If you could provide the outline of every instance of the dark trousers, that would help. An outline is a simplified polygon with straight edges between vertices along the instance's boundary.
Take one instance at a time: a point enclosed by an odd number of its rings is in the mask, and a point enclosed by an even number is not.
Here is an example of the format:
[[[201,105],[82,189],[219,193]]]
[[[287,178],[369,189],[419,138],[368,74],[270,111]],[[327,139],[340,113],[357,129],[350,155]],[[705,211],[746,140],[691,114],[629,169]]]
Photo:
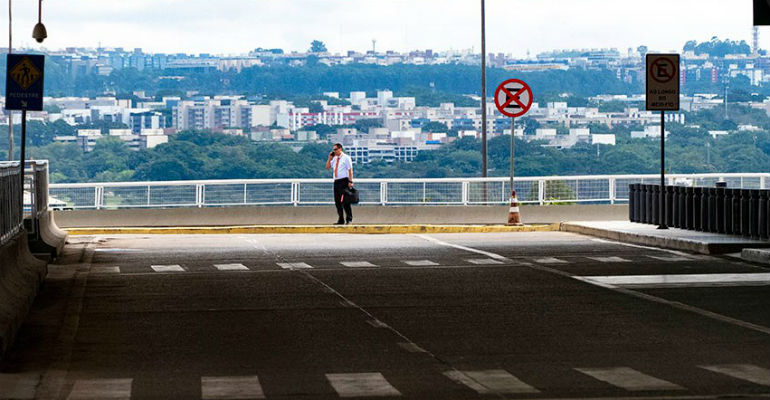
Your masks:
[[[350,203],[343,202],[342,199],[345,190],[348,186],[349,182],[349,178],[341,178],[334,181],[334,200],[338,215],[338,221],[352,221],[353,217]],[[345,220],[343,217],[343,208],[347,217]]]

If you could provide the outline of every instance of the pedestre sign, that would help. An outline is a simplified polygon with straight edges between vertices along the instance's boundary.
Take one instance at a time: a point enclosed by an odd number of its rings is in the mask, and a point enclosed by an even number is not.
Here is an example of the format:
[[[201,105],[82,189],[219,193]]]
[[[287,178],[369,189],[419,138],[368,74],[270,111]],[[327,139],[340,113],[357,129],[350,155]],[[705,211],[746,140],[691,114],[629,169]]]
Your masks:
[[[7,54],[6,102],[5,107],[8,110],[39,111],[43,111],[44,56],[40,55],[16,54]]]
[[[646,109],[653,111],[679,111],[679,106],[680,87],[679,70],[679,54],[646,54]]]

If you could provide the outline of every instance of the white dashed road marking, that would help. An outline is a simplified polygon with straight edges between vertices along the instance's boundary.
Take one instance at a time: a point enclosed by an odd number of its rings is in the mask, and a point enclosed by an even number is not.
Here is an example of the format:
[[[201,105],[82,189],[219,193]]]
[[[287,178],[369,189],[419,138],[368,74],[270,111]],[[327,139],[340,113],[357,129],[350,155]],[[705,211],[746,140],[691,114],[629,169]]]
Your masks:
[[[404,260],[403,262],[408,265],[413,266],[435,266],[439,265],[438,263],[428,260]]]
[[[759,385],[770,386],[770,370],[749,364],[729,364],[725,365],[699,366],[702,368],[714,372],[730,376],[734,378],[751,382]]]
[[[630,391],[674,390],[685,390],[680,386],[664,380],[647,375],[643,373],[627,367],[618,367],[616,368],[574,368],[578,371],[599,380],[624,389]]]
[[[248,269],[245,265],[238,263],[234,263],[232,264],[215,264],[214,267],[221,271],[246,270],[248,270]]]
[[[639,288],[674,287],[698,287],[721,286],[745,286],[770,285],[770,273],[749,273],[745,274],[683,274],[661,275],[639,275],[617,276],[592,276],[574,277],[580,280],[591,283],[616,286],[616,287]]]
[[[179,265],[152,265],[151,268],[156,272],[184,272],[185,270]]]
[[[673,262],[688,261],[693,261],[693,259],[689,257],[672,255],[674,256],[648,256],[648,257],[661,261]]]
[[[265,399],[264,393],[257,376],[229,376],[225,377],[201,377],[201,391],[203,400],[248,399]]]
[[[539,393],[539,390],[525,383],[505,370],[483,370],[479,371],[448,371],[443,374],[456,382],[466,386],[474,390],[480,394],[497,393],[511,394],[522,393]]]
[[[503,264],[503,262],[495,259],[489,258],[485,258],[487,259],[467,259],[466,261],[473,264],[480,265],[496,265]]]
[[[76,380],[67,400],[92,400],[96,399],[103,400],[130,400],[131,396],[131,391],[132,379],[92,379],[88,380]]]
[[[285,269],[293,270],[298,269],[312,269],[313,267],[306,263],[302,262],[297,262],[299,263],[277,263],[277,265]]]
[[[548,257],[544,258],[541,258],[533,259],[536,263],[543,264],[566,264],[569,262],[564,260],[563,260],[553,257]]]
[[[40,376],[35,374],[0,374],[0,398],[4,398],[24,400],[28,400],[35,399],[36,389],[40,381]]]
[[[376,265],[366,261],[344,261],[339,263],[347,267],[360,268],[373,267],[377,267]]]
[[[340,397],[374,397],[399,396],[402,394],[388,382],[381,373],[344,373],[342,374],[326,374],[327,379]]]
[[[631,262],[631,260],[626,259],[619,257],[614,256],[612,257],[586,257],[588,258],[596,261],[605,263],[616,262]]]

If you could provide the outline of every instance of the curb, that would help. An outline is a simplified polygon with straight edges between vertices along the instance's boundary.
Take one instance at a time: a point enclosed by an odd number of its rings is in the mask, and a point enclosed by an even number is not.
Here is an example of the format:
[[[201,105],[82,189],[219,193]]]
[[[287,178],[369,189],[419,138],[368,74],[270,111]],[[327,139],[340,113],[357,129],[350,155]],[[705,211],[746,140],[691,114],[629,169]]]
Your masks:
[[[260,225],[256,226],[191,227],[131,228],[75,228],[66,230],[71,235],[104,235],[127,234],[262,234],[298,234],[302,233],[313,234],[403,234],[426,233],[486,233],[509,232],[536,232],[559,231],[559,224],[549,224],[547,225],[509,226],[501,225],[359,225],[337,226],[315,225],[279,226]]]
[[[741,259],[752,262],[762,264],[770,264],[770,250],[766,249],[750,248],[741,250]]]

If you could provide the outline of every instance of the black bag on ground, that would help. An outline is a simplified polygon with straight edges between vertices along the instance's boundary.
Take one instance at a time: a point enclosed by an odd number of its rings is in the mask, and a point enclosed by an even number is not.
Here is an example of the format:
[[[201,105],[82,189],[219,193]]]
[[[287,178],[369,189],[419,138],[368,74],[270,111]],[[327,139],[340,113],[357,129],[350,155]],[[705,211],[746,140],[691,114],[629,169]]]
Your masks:
[[[352,187],[351,187],[344,189],[342,201],[348,204],[358,204],[359,202],[359,195],[358,190]]]

